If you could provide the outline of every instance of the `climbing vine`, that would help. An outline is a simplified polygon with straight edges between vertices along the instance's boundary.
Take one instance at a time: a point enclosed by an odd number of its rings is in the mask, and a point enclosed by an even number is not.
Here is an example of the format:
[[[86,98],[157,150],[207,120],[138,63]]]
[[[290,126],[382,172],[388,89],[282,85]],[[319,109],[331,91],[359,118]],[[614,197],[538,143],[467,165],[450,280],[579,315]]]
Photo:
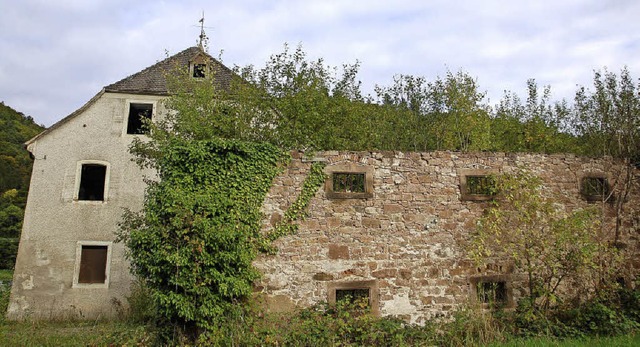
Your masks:
[[[295,234],[298,229],[298,224],[293,222],[303,220],[306,216],[307,207],[311,199],[324,182],[326,177],[324,173],[324,163],[320,162],[314,162],[311,166],[308,176],[305,179],[301,193],[286,211],[283,218],[273,229],[267,236],[269,241],[273,241],[285,236]],[[272,253],[276,250],[269,248],[267,250]]]

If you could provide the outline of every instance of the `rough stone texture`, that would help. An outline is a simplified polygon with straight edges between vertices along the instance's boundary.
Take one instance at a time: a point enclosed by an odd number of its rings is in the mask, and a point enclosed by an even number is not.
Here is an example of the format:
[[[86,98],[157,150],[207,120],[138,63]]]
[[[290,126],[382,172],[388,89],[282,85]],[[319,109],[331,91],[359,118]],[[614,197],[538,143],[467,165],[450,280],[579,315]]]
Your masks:
[[[298,306],[308,306],[329,299],[331,289],[336,283],[375,280],[380,314],[400,317],[414,324],[445,315],[475,297],[471,285],[482,275],[503,275],[510,280],[509,286],[513,301],[525,294],[522,284],[523,278],[515,273],[512,265],[504,263],[489,264],[486,268],[477,268],[464,253],[461,243],[475,226],[475,222],[488,205],[487,201],[465,201],[461,199],[460,180],[462,172],[512,172],[523,166],[542,178],[546,189],[560,195],[560,203],[568,210],[589,206],[579,194],[580,178],[588,174],[605,174],[611,182],[616,176],[618,167],[611,158],[589,158],[565,155],[436,152],[420,153],[385,152],[332,152],[314,153],[326,161],[328,166],[351,164],[374,167],[373,197],[366,199],[328,199],[324,188],[320,188],[310,203],[307,219],[301,222],[298,234],[277,240],[278,254],[259,258],[255,264],[264,274],[260,287],[267,298],[285,296]],[[300,192],[311,163],[300,159],[301,153],[293,153],[294,160],[285,172],[276,179],[263,207],[265,229],[269,229],[272,220],[283,214]],[[628,213],[637,215],[639,196],[637,187],[627,205]]]

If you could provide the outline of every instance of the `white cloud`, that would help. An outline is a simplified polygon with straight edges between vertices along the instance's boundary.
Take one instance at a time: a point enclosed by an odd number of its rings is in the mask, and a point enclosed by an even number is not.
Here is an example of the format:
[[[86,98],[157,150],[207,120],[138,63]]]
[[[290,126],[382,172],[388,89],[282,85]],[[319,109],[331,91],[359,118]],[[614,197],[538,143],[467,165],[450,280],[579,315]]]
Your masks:
[[[571,98],[576,84],[589,85],[593,70],[608,66],[611,71],[617,71],[626,64],[637,77],[640,66],[640,22],[635,18],[640,11],[640,1],[603,2],[594,0],[542,1],[519,2],[507,1],[430,1],[406,0],[395,1],[279,0],[266,2],[254,0],[200,2],[192,0],[182,1],[68,0],[62,1],[29,0],[0,4],[0,97],[6,104],[33,116],[37,121],[50,125],[80,106],[101,88],[164,58],[164,50],[175,53],[196,43],[199,17],[204,9],[212,55],[224,49],[223,59],[229,65],[263,64],[271,54],[281,52],[283,42],[296,46],[300,41],[311,58],[323,58],[331,65],[361,61],[361,79],[369,90],[376,84],[389,84],[394,74],[422,75],[431,79],[450,70],[464,70],[477,77],[481,88],[488,90],[492,102],[497,102],[505,89],[524,93],[526,79],[535,78],[541,85],[551,84],[555,96]]]

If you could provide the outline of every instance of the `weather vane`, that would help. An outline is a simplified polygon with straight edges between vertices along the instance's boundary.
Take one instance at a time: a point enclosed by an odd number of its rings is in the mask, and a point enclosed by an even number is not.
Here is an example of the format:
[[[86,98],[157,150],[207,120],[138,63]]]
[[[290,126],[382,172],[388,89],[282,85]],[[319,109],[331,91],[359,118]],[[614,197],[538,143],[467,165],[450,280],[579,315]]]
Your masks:
[[[200,20],[199,19],[200,27],[201,31],[199,36],[198,45],[201,49],[206,50],[208,49],[208,38],[205,32],[205,28],[204,22],[205,18],[204,11],[202,11],[202,16]]]

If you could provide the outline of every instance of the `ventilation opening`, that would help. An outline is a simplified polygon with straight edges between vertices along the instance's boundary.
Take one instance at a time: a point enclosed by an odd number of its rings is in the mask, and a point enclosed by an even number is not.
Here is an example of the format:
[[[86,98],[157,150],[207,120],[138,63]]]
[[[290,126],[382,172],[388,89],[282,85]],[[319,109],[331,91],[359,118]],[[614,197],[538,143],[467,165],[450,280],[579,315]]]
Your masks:
[[[78,200],[100,201],[104,201],[104,196],[106,172],[106,166],[97,164],[83,164],[81,170],[80,185],[78,195]]]
[[[106,268],[107,262],[108,246],[94,245],[83,245],[81,250],[80,267],[78,277],[78,283],[90,284],[105,283],[106,279]]]
[[[153,111],[153,104],[131,103],[130,106],[128,120],[127,130],[127,134],[144,134],[147,132],[147,128],[146,124],[147,120],[151,120]]]

